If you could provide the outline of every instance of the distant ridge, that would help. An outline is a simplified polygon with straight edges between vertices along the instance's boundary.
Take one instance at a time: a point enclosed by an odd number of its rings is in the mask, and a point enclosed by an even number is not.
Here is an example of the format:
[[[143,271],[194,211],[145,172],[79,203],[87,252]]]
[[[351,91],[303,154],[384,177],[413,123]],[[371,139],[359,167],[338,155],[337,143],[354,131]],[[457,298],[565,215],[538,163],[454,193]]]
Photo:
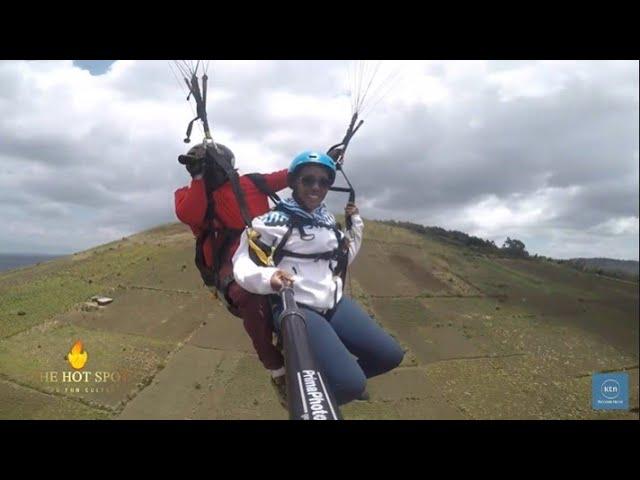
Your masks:
[[[27,266],[34,265],[40,262],[48,261],[61,256],[59,255],[26,254],[0,254],[0,272]]]

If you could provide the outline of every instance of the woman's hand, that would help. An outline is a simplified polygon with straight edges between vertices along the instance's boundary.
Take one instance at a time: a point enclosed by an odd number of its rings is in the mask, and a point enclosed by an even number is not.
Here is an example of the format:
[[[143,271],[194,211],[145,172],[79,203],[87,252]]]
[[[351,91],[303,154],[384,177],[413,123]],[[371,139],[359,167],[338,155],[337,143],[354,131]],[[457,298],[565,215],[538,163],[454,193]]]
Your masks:
[[[271,288],[275,291],[280,291],[283,287],[288,286],[292,286],[294,282],[292,274],[282,270],[278,270],[271,276],[270,282]]]
[[[345,208],[345,216],[348,217],[355,214],[359,214],[359,210],[355,203],[351,203],[349,202]]]
[[[350,238],[345,236],[343,240],[342,251],[345,253],[349,251],[349,246],[350,248],[351,240],[349,239]]]

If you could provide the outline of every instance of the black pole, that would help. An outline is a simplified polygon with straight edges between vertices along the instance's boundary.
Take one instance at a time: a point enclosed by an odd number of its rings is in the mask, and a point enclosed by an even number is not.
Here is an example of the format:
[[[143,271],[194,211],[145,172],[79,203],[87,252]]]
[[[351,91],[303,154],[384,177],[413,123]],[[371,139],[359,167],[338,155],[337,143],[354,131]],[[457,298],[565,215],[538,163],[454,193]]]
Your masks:
[[[295,302],[293,290],[291,287],[284,287],[281,292],[283,308],[280,318],[287,384],[287,395],[290,420],[342,420],[341,413],[327,382],[326,376],[320,371],[319,366],[314,356],[307,336],[306,321],[304,315]]]

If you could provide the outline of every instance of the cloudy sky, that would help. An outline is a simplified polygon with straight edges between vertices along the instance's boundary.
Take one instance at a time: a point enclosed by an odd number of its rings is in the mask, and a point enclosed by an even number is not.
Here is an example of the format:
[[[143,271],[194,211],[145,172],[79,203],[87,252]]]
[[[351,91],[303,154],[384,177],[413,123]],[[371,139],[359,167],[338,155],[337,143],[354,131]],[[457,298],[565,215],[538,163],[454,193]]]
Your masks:
[[[464,231],[502,244],[507,236],[524,241],[529,252],[559,258],[603,256],[639,260],[639,76],[638,61],[383,61],[373,76],[377,61],[367,61],[363,71],[350,61],[210,61],[208,112],[215,139],[233,148],[241,173],[273,171],[285,167],[302,149],[325,149],[341,140],[351,115],[352,101],[373,80],[365,101],[364,124],[350,145],[345,168],[357,191],[358,203],[364,218],[405,220]],[[168,61],[75,62],[71,61],[0,61],[0,253],[23,252],[65,254],[102,244],[160,224],[174,221],[173,190],[187,184],[190,177],[176,159],[186,148],[183,140],[188,121],[194,116],[183,86],[176,80]],[[341,211],[347,196],[333,192],[327,202],[332,209]],[[202,139],[201,130],[194,128],[193,141]]]

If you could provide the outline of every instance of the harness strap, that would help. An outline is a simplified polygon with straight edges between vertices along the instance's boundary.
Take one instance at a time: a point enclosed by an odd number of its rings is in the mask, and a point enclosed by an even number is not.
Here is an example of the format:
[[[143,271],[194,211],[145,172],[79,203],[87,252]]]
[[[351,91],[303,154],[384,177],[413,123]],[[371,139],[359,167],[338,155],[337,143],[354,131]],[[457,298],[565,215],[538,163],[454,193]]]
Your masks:
[[[242,234],[244,229],[219,228],[221,229],[210,228],[215,218],[215,203],[212,196],[213,188],[205,181],[205,187],[207,198],[207,209],[205,215],[205,229],[198,237],[196,241],[196,255],[195,262],[205,284],[210,287],[216,287],[225,298],[229,284],[233,281],[233,276],[220,280],[218,276],[223,254],[233,239]],[[249,227],[251,226],[251,219],[249,215],[245,197],[240,185],[237,173],[224,158],[219,164],[227,174],[245,224]],[[254,185],[263,193],[273,199],[280,200],[276,193],[268,187],[262,174],[256,173],[247,175]],[[203,246],[209,237],[213,237],[212,241],[218,241],[212,267],[207,267],[205,262]]]

